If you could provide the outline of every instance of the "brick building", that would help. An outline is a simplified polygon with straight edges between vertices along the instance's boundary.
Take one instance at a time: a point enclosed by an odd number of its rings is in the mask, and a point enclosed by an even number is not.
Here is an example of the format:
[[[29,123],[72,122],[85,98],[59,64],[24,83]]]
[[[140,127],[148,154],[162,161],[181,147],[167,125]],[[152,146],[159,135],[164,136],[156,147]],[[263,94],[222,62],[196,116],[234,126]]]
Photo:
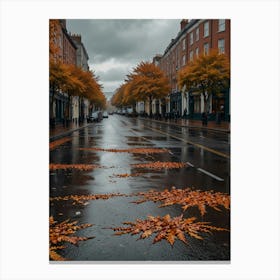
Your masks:
[[[169,102],[166,103],[165,108],[166,112],[177,112],[181,117],[184,113],[188,118],[197,119],[201,117],[201,113],[204,109],[203,99],[201,95],[194,95],[188,92],[180,92],[177,81],[177,74],[180,69],[186,65],[197,56],[208,53],[212,49],[218,49],[220,53],[225,53],[230,60],[230,20],[222,19],[195,19],[191,20],[183,19],[180,23],[180,30],[176,37],[172,40],[165,50],[162,56],[157,55],[153,60],[164,71],[168,78],[171,86],[171,91],[169,97]],[[228,89],[211,99],[209,112],[210,114],[223,106],[226,120],[229,120],[230,116],[230,89]]]
[[[66,19],[60,19],[58,29],[58,35],[56,36],[55,43],[58,48],[57,61],[60,61],[65,64],[71,64],[76,65],[76,52],[77,48],[67,31],[66,26]],[[50,102],[50,111],[53,110],[55,117],[55,123],[61,123],[64,119],[64,113],[68,106],[69,101],[69,97],[67,93],[61,92],[55,92],[55,93],[50,90],[50,101],[54,93],[55,102],[52,107]],[[71,112],[70,113],[71,116]]]

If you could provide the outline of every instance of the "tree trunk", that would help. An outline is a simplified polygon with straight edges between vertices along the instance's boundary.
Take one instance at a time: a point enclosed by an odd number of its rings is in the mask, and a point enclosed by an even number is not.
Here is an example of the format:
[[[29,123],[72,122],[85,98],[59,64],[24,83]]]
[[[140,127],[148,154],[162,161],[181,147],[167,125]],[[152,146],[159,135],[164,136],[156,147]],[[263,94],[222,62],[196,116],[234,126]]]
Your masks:
[[[152,98],[150,95],[149,100],[149,110],[150,112],[149,113],[151,118],[152,114]]]
[[[207,107],[208,103],[208,99],[209,97],[210,96],[206,97],[206,93],[204,92],[203,92],[204,106],[204,112],[207,113],[207,109],[208,105]]]
[[[54,111],[55,95],[55,85],[53,84],[51,85],[52,91],[51,101],[50,108],[51,106],[50,110],[51,108],[50,115],[50,124],[53,128],[55,125],[55,116]]]

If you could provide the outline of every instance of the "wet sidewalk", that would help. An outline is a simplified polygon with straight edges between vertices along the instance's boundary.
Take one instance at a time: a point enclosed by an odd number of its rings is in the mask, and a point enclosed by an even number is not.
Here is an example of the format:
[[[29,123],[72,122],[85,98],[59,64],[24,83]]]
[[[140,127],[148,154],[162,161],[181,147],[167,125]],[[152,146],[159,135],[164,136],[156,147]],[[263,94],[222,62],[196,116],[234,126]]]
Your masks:
[[[208,122],[207,126],[203,126],[201,120],[195,120],[177,119],[176,121],[174,120],[159,120],[147,118],[142,118],[140,119],[147,120],[154,122],[170,124],[180,126],[194,128],[198,128],[202,129],[219,131],[224,132],[230,133],[230,123],[228,122],[223,122],[223,121],[219,124],[216,123],[216,121],[208,121]]]
[[[62,124],[56,124],[54,128],[49,127],[49,141],[53,141],[63,137],[77,130],[81,129],[90,125],[92,123],[87,123],[86,121],[82,123],[70,122],[67,127]]]

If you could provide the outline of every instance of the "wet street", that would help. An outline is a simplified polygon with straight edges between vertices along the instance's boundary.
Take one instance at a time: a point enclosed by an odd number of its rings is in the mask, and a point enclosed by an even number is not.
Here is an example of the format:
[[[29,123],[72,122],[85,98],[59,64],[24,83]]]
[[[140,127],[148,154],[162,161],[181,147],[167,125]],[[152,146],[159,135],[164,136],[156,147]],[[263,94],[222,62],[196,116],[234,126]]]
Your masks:
[[[230,232],[224,231],[214,231],[210,234],[202,233],[203,241],[186,235],[187,245],[177,239],[172,247],[165,239],[153,244],[154,234],[144,239],[139,239],[139,234],[133,235],[128,234],[120,235],[115,235],[111,227],[121,227],[127,221],[133,222],[137,219],[147,219],[147,216],[164,216],[168,214],[172,217],[177,217],[183,213],[184,218],[196,217],[196,221],[208,222],[215,226],[230,229],[230,211],[221,207],[221,212],[206,206],[206,213],[202,216],[197,207],[191,207],[183,212],[181,206],[177,204],[159,208],[160,202],[149,201],[139,204],[132,203],[140,198],[132,195],[141,192],[147,192],[151,190],[161,191],[175,187],[179,189],[191,188],[194,190],[211,191],[230,194],[230,134],[217,131],[183,127],[156,122],[146,119],[128,118],[124,116],[112,115],[98,123],[94,123],[67,136],[68,140],[50,151],[50,164],[91,164],[101,166],[92,170],[62,169],[50,170],[50,197],[63,197],[71,195],[83,195],[120,193],[127,195],[106,199],[90,200],[86,203],[73,205],[72,201],[68,200],[50,201],[50,214],[56,221],[61,222],[68,219],[82,223],[89,223],[94,225],[76,232],[77,236],[93,236],[95,238],[79,242],[78,246],[67,243],[64,249],[59,250],[60,255],[70,260],[79,261],[169,261],[230,260]],[[177,169],[156,169],[138,168],[132,165],[156,162],[180,162],[187,165]],[[133,148],[153,148],[166,149],[166,152],[153,154],[121,153],[101,149],[131,149]],[[134,176],[121,176],[124,174],[137,174]]]

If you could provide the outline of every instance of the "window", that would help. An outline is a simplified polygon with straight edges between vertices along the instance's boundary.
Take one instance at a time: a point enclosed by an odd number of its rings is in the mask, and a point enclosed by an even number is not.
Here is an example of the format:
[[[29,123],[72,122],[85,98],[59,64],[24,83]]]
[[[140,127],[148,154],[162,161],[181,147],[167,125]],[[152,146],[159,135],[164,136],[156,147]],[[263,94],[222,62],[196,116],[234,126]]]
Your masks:
[[[185,50],[186,44],[186,39],[184,39],[183,42],[182,49]]]
[[[194,44],[193,43],[193,32],[191,32],[190,35],[190,45]]]
[[[219,54],[221,54],[225,53],[225,43],[224,39],[220,39],[219,38],[218,43]]]
[[[182,65],[183,67],[186,63],[186,58],[185,54],[182,58]]]
[[[199,48],[197,47],[195,51],[196,57],[200,56],[199,55]]]
[[[200,40],[199,39],[199,28],[197,28],[196,31],[196,41]]]
[[[209,43],[205,43],[204,46],[204,55],[207,55],[209,52]]]
[[[224,31],[225,31],[225,19],[221,19],[219,20],[218,21],[218,30],[219,32]]]
[[[190,51],[190,61],[194,60],[193,59],[193,51]]]
[[[205,37],[209,36],[209,22],[208,21],[204,23],[204,37]]]

